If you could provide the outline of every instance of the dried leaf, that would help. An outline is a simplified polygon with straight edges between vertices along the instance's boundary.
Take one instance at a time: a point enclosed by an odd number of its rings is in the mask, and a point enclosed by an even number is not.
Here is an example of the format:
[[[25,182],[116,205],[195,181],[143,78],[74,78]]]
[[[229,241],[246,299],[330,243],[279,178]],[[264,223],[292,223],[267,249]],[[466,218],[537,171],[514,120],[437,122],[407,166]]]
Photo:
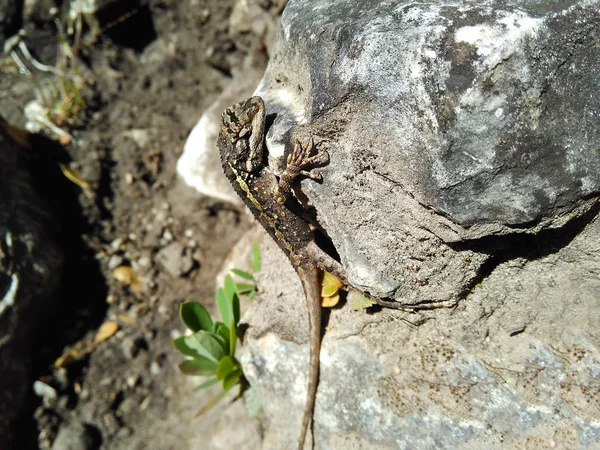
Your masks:
[[[339,301],[339,297],[340,299],[339,293],[334,294],[336,295],[324,297],[322,299],[322,306],[325,307],[331,307],[336,306]]]
[[[86,191],[93,192],[91,184],[87,181],[81,178],[80,172],[76,170],[71,168],[65,164],[59,163],[58,165],[65,177]]]
[[[102,324],[100,328],[96,334],[94,339],[94,343],[97,344],[106,340],[110,337],[116,333],[119,328],[118,323],[113,321],[109,321]]]
[[[141,282],[137,273],[129,266],[117,266],[113,271],[113,275],[116,279],[122,283],[130,286],[135,293],[140,293],[142,289],[141,286]]]
[[[95,346],[94,342],[93,342],[88,339],[77,341],[77,342],[70,347],[66,349],[63,353],[54,363],[54,367],[59,368],[64,366],[73,361],[79,360],[85,357],[89,353],[94,350]]]
[[[121,313],[116,316],[121,322],[128,324],[134,324],[138,321],[135,318],[130,316],[126,314]]]

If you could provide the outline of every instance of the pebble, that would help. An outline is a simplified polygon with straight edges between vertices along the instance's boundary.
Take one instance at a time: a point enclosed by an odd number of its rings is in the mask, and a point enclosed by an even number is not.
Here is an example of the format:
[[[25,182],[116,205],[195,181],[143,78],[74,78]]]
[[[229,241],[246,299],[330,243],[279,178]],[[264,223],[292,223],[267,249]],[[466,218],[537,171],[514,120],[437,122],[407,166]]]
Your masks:
[[[156,376],[160,374],[161,370],[160,366],[157,361],[152,361],[151,365],[150,366],[150,373],[152,376]]]
[[[118,238],[114,240],[113,240],[110,245],[111,247],[114,251],[118,251],[121,247],[123,245],[124,239],[122,238]]]
[[[194,262],[190,254],[180,242],[173,242],[159,251],[156,256],[157,261],[163,266],[165,270],[173,276],[182,276],[188,273],[193,267]]]
[[[111,256],[108,262],[108,266],[109,270],[112,270],[119,266],[123,264],[124,260],[123,256],[118,255],[114,255],[112,256]]]
[[[57,394],[56,390],[47,384],[38,380],[34,382],[33,387],[34,392],[37,396],[41,397],[45,400],[53,400],[57,398]]]

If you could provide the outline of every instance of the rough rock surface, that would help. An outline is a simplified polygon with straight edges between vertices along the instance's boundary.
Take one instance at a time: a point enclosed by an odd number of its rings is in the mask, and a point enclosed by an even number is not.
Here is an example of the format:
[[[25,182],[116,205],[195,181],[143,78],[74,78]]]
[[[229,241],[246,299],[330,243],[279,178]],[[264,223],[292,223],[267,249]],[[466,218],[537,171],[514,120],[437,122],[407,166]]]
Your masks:
[[[418,5],[406,2],[304,2],[291,0],[284,14],[278,45],[257,94],[266,100],[269,129],[267,140],[271,165],[280,169],[291,140],[313,138],[332,155],[321,185],[307,179],[301,188],[315,208],[354,285],[376,294],[390,296],[410,307],[439,303],[454,307],[415,312],[380,309],[353,312],[347,303],[331,311],[324,335],[314,428],[316,449],[453,449],[600,448],[600,252],[600,223],[597,200],[600,189],[600,99],[592,92],[600,84],[597,43],[600,20],[597,0],[559,3],[478,1]],[[270,421],[261,449],[293,448],[298,436],[305,399],[308,364],[308,320],[299,281],[280,250],[267,238],[263,245],[263,268],[258,278],[261,295],[245,318],[249,325],[244,341],[242,363],[249,382],[258,390]]]
[[[597,324],[600,320],[600,221],[597,217],[574,240],[553,253],[535,259],[515,258],[499,264],[456,308],[409,314],[391,310],[354,311],[347,305],[331,311],[325,333],[321,358],[321,375],[315,413],[316,449],[451,449],[600,448],[600,337]],[[271,422],[266,432],[262,450],[292,448],[299,432],[305,398],[308,363],[308,320],[299,282],[282,252],[266,237],[262,247],[263,267],[258,280],[262,295],[244,319],[250,324],[244,343],[242,362],[246,376],[258,391]]]
[[[545,228],[560,227],[571,218],[588,210],[600,190],[600,98],[594,93],[600,81],[597,41],[600,19],[597,1],[564,2],[551,6],[535,1],[502,3],[485,1],[418,5],[407,2],[353,1],[321,1],[318,7],[306,2],[290,1],[284,13],[278,44],[257,94],[264,97],[272,124],[266,137],[273,165],[280,167],[291,137],[304,140],[311,136],[332,155],[323,185],[305,181],[304,190],[319,212],[322,223],[348,269],[351,283],[379,296],[388,296],[410,304],[443,301],[460,296],[471,287],[480,267],[495,250],[483,237],[516,233],[533,233]]]
[[[13,142],[0,123],[0,379],[0,448],[11,448],[14,430],[14,420],[19,417],[26,396],[31,387],[29,383],[33,354],[36,348],[34,340],[41,322],[51,307],[52,296],[59,283],[62,255],[56,244],[56,222],[48,208],[35,193],[27,162],[26,151]]]

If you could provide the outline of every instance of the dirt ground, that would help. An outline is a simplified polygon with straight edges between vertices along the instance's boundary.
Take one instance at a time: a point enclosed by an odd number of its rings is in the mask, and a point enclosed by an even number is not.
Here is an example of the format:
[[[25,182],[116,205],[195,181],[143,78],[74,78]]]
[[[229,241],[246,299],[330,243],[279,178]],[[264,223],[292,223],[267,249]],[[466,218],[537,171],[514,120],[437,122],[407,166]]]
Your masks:
[[[249,223],[243,214],[228,205],[194,195],[178,180],[174,169],[187,135],[202,113],[231,80],[231,73],[251,51],[265,52],[261,38],[249,32],[233,40],[228,29],[233,0],[163,0],[140,5],[135,2],[119,2],[85,25],[78,56],[89,83],[82,93],[87,103],[70,124],[62,124],[73,138],[64,148],[66,157],[92,187],[91,191],[75,187],[76,201],[63,207],[61,240],[67,253],[60,304],[41,343],[34,377],[55,389],[58,396],[43,399],[32,394],[20,428],[18,449],[50,448],[61,427],[85,442],[86,448],[121,449],[165,449],[186,448],[184,435],[191,430],[209,432],[213,418],[191,422],[199,399],[175,366],[182,358],[172,349],[173,330],[184,330],[178,319],[178,306],[185,299],[199,300],[214,312],[215,276],[227,254]],[[54,22],[46,17],[22,25],[28,32],[26,41],[33,54],[48,65],[55,61],[58,41]],[[92,339],[101,325],[109,320],[118,323],[119,330],[81,359],[54,369],[53,362],[80,341]],[[156,256],[172,242],[184,248],[191,268],[182,275],[171,274]],[[14,91],[12,107],[2,109],[7,119],[22,126],[22,106],[35,95],[31,90]],[[141,290],[137,293],[134,284],[116,280],[115,266],[132,266],[141,279]],[[280,6],[266,0],[259,5],[274,17],[279,14]],[[2,82],[18,86],[24,77],[14,71],[11,80],[5,77]],[[187,405],[174,400],[182,390],[191,394]]]

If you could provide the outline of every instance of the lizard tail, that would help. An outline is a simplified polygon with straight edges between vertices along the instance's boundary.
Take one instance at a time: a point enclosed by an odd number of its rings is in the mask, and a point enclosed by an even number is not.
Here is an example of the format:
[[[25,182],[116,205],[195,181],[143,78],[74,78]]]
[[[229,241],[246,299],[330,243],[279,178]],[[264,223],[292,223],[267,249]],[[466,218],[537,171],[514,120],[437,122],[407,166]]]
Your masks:
[[[310,355],[307,398],[306,401],[302,426],[298,446],[298,450],[303,450],[310,423],[313,417],[315,403],[318,384],[321,340],[321,290],[319,272],[315,267],[305,269],[301,267],[297,267],[298,274],[303,286],[306,298],[310,325],[309,330],[310,335],[309,339]],[[313,438],[313,447],[314,445],[314,436]]]

